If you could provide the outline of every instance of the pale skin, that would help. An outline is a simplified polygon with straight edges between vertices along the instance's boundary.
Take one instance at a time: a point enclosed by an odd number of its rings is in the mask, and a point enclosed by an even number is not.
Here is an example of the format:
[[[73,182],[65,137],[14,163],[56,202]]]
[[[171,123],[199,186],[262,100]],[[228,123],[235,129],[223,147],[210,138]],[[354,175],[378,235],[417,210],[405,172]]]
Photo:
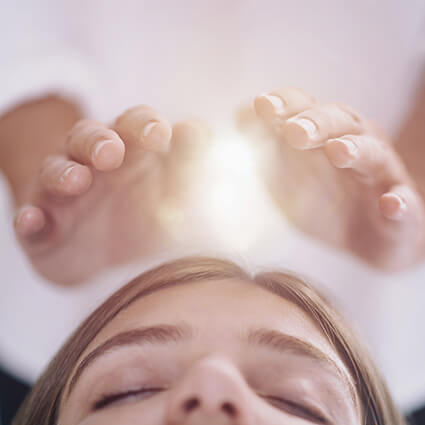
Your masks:
[[[285,88],[258,96],[254,101],[255,115],[246,110],[240,117],[242,130],[251,138],[263,143],[268,141],[269,154],[264,173],[272,195],[281,210],[297,227],[311,235],[336,247],[348,251],[372,265],[385,270],[401,270],[424,260],[425,252],[425,219],[423,198],[418,189],[424,185],[423,176],[409,174],[405,164],[388,139],[376,125],[344,104],[322,104],[304,90],[293,88]],[[260,123],[264,125],[262,129],[254,127]],[[410,144],[410,149],[416,149],[414,145]]]
[[[209,139],[208,130],[198,121],[188,121],[177,123],[172,127],[158,112],[147,106],[138,106],[130,109],[118,117],[112,126],[89,120],[79,120],[61,135],[59,146],[52,143],[44,149],[47,153],[39,165],[40,171],[25,175],[12,176],[11,181],[19,208],[15,221],[15,229],[22,246],[38,271],[54,283],[73,284],[80,283],[106,267],[126,263],[138,258],[154,254],[156,250],[167,246],[167,236],[158,211],[162,202],[171,200],[175,203],[183,203],[185,189],[189,184],[185,171],[195,160],[198,147]]]
[[[151,425],[232,425],[320,424],[359,425],[361,421],[357,400],[352,391],[352,381],[342,362],[327,340],[307,315],[291,303],[254,284],[237,280],[195,282],[160,290],[137,300],[108,323],[95,338],[82,355],[68,381],[61,404],[58,425],[136,424]],[[100,354],[81,370],[86,357],[110,341],[119,338],[122,344]],[[308,344],[313,353],[320,353],[320,358],[290,348],[291,341],[295,339],[302,344]],[[279,336],[279,345],[272,346],[259,336],[263,332]],[[138,336],[130,341],[123,337],[133,330]]]
[[[158,213],[161,203],[170,197],[177,205],[183,203],[184,193],[197,179],[187,170],[189,162],[194,162],[199,148],[210,142],[211,135],[205,126],[197,122],[177,123],[173,129],[159,113],[148,107],[126,111],[112,126],[90,121],[78,121],[77,114],[65,110],[61,134],[59,127],[50,135],[50,120],[47,115],[45,129],[50,144],[45,145],[41,128],[33,140],[31,122],[22,111],[19,117],[13,112],[5,119],[15,123],[0,122],[0,136],[5,154],[0,155],[4,160],[2,166],[12,185],[19,210],[15,222],[15,229],[24,249],[39,272],[54,282],[68,284],[80,283],[106,267],[123,263],[155,253],[158,248],[166,246],[169,238]],[[383,270],[401,270],[423,261],[425,256],[425,221],[423,198],[425,191],[425,176],[414,152],[421,152],[425,131],[416,125],[422,118],[420,105],[425,104],[425,94],[419,101],[419,114],[409,128],[416,128],[415,137],[406,131],[396,150],[374,124],[347,106],[337,104],[321,105],[310,95],[299,89],[286,88],[258,96],[252,108],[240,117],[239,122],[245,137],[270,148],[263,174],[274,199],[284,215],[303,231],[350,253]],[[20,136],[12,148],[5,149],[5,143],[15,137],[17,126]],[[35,146],[40,147],[31,159]],[[2,125],[8,130],[2,135]],[[153,128],[154,121],[160,125]]]

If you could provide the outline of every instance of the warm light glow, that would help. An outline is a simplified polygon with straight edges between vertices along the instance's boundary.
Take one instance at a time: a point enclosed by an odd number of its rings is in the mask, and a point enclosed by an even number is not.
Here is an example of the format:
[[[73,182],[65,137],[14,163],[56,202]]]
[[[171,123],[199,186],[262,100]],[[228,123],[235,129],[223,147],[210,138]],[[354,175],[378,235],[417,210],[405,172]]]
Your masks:
[[[227,248],[243,251],[250,249],[257,240],[263,235],[268,223],[267,218],[270,213],[270,202],[258,172],[261,155],[248,140],[238,133],[229,133],[224,135],[220,135],[207,152],[205,158],[205,189],[200,195],[198,201],[201,209],[207,220],[211,237]]]
[[[235,174],[251,174],[255,173],[255,168],[257,164],[258,158],[256,158],[253,146],[245,139],[237,133],[226,137],[213,143],[207,153],[207,160],[210,166],[228,173]]]
[[[239,133],[227,131],[218,135],[198,158],[193,163],[181,165],[185,176],[181,182],[184,199],[165,199],[160,206],[158,211],[160,219],[172,238],[182,246],[196,245],[198,241],[210,248],[245,253],[252,249],[256,243],[270,234],[278,219],[259,171],[261,163],[265,156],[260,147],[265,145],[261,143],[254,143]]]

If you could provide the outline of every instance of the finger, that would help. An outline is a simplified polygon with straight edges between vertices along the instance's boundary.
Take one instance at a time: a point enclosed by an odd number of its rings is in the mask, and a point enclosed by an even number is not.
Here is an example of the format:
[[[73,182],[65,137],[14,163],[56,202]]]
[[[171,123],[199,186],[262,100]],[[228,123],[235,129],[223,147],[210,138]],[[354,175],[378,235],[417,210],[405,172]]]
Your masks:
[[[91,120],[82,120],[75,125],[69,134],[66,143],[66,150],[69,156],[76,161],[84,164],[91,165],[96,169],[100,171],[111,171],[120,167],[124,159],[125,149],[124,143],[116,132],[108,128],[103,124],[99,122]]]
[[[363,120],[355,112],[351,111],[348,107],[336,104],[325,104],[323,105],[318,105],[312,108],[302,112],[288,119],[282,126],[282,131],[288,144],[297,149],[309,149],[321,146],[330,138],[336,138],[348,134],[359,134],[365,130]]]
[[[276,144],[275,133],[271,125],[258,116],[255,110],[252,102],[241,105],[236,111],[235,118],[235,122],[237,130],[242,133],[246,139],[259,149],[265,150],[267,146],[275,148]]]
[[[396,253],[390,265],[391,269],[398,270],[403,269],[406,264],[412,263],[412,252],[417,259],[422,258],[424,247],[424,236],[423,231],[425,220],[424,206],[421,198],[414,188],[407,184],[394,185],[387,193],[381,196],[379,200],[379,207],[382,214],[388,225],[387,227],[392,240],[395,244]]]
[[[76,162],[61,156],[52,156],[47,158],[42,167],[40,175],[40,183],[44,191],[52,195],[65,196],[77,196],[86,192],[90,187],[92,180],[92,174],[89,168]]]
[[[412,187],[406,184],[400,184],[394,186],[386,193],[381,196],[379,200],[379,206],[383,216],[390,220],[398,222],[410,220],[415,222],[418,218],[423,216],[423,204],[419,195]]]
[[[253,103],[246,103],[239,106],[236,111],[235,118],[235,123],[237,127],[240,131],[244,131],[249,130],[252,126],[254,124],[258,125],[259,121],[258,116],[252,104]],[[262,126],[264,124],[261,122]]]
[[[316,100],[310,95],[301,89],[295,88],[284,88],[265,94],[256,97],[254,104],[255,109],[258,115],[268,122],[278,124],[283,120],[308,109],[312,107],[316,104]]]
[[[174,124],[170,153],[165,158],[168,171],[167,176],[167,181],[165,185],[164,199],[172,200],[178,194],[180,201],[190,199],[202,173],[200,167],[205,167],[204,159],[212,134],[211,130],[203,122],[196,120],[186,120]],[[170,205],[165,207],[165,217],[169,217],[170,213],[174,216],[180,216],[179,209],[172,205],[174,201]]]
[[[173,127],[172,134],[170,157],[171,156],[181,161],[187,160],[195,157],[204,149],[208,146],[212,137],[212,132],[210,128],[200,120],[187,120],[176,123]]]
[[[392,246],[393,251],[392,260],[384,265],[388,269],[398,271],[404,269],[406,265],[413,264],[423,258],[424,244],[425,243],[423,230],[425,222],[425,217],[423,201],[414,188],[408,184],[400,184],[392,186],[389,191],[381,196],[379,200],[379,208],[382,213],[385,227],[388,237],[388,245],[384,249]]]
[[[356,172],[355,176],[365,182],[383,183],[389,185],[402,182],[408,179],[406,170],[400,160],[386,143],[372,135],[366,134],[364,135],[348,135],[327,141],[324,147],[325,153],[329,160],[335,167],[351,169]]]
[[[42,231],[46,224],[46,217],[43,211],[39,208],[32,205],[26,205],[19,209],[15,217],[14,224],[15,230],[18,236],[25,238],[30,238],[35,235]]]
[[[148,106],[143,105],[131,108],[118,117],[114,125],[115,129],[125,143],[131,146],[141,146],[147,150],[162,153],[167,152],[169,149],[172,131],[170,126],[166,120],[155,110]]]

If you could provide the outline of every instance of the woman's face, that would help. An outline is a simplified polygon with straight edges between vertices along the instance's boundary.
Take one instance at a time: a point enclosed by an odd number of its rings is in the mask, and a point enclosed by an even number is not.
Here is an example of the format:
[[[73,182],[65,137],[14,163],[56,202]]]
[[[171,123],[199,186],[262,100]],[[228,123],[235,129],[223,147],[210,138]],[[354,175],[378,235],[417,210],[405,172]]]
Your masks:
[[[340,359],[314,324],[298,307],[258,286],[240,280],[183,284],[155,292],[136,301],[112,320],[95,338],[80,359],[68,383],[60,410],[59,425],[195,425],[230,424],[234,425],[359,424],[351,380]]]

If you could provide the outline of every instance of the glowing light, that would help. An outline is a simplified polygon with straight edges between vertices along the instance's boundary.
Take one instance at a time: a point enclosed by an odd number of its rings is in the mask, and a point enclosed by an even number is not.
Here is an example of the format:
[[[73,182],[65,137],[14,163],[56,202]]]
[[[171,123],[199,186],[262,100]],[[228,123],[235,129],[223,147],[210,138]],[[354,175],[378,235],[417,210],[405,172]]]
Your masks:
[[[244,251],[250,248],[262,235],[266,226],[267,208],[270,208],[268,198],[265,193],[263,185],[258,174],[258,164],[260,156],[254,149],[250,142],[238,134],[233,133],[219,138],[211,147],[205,156],[205,189],[200,195],[198,201],[207,220],[212,238],[229,248]]]
[[[185,217],[184,211],[180,208],[174,205],[168,201],[164,201],[160,206],[158,212],[160,220],[165,224],[171,227],[175,227],[183,224]]]
[[[251,173],[255,172],[256,158],[253,147],[249,145],[248,141],[237,135],[232,135],[231,137],[218,141],[211,146],[207,153],[207,160],[212,167],[214,167],[222,172],[229,172],[237,174],[246,173]]]
[[[268,192],[264,187],[263,178],[258,171],[264,152],[259,149],[260,143],[255,145],[238,133],[227,133],[217,137],[194,162],[182,165],[184,177],[177,180],[175,198],[164,200],[158,211],[159,218],[171,237],[184,246],[198,243],[207,244],[207,248],[221,249],[245,253],[251,249],[271,231],[276,222]]]

